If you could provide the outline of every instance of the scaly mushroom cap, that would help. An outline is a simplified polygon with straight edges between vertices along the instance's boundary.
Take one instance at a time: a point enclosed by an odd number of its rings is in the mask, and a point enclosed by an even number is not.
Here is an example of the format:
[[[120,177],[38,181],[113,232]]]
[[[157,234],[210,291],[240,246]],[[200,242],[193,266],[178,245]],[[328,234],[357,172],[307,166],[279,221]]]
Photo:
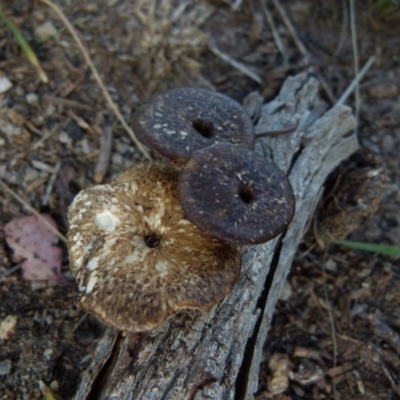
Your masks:
[[[178,200],[177,187],[177,173],[171,166],[143,163],[127,169],[111,184],[97,186],[84,190],[78,194],[69,210],[70,230],[68,234],[71,267],[81,290],[80,304],[83,309],[96,315],[105,322],[119,329],[134,332],[149,330],[160,325],[170,316],[183,308],[207,309],[224,298],[240,274],[241,257],[237,247],[222,241],[194,225],[185,218]]]
[[[174,164],[176,168],[181,168],[194,151],[221,142],[227,142],[254,149],[255,141],[254,126],[249,116],[242,106],[231,98],[216,92],[199,88],[180,88],[170,90],[155,96],[147,103],[138,109],[133,118],[133,128],[138,138],[147,146]]]
[[[287,226],[293,217],[295,206],[294,195],[289,181],[285,174],[274,165],[250,150],[227,143],[221,143],[195,152],[179,173],[179,198],[185,214],[190,221],[219,238],[236,244],[254,244],[266,242],[281,233]]]

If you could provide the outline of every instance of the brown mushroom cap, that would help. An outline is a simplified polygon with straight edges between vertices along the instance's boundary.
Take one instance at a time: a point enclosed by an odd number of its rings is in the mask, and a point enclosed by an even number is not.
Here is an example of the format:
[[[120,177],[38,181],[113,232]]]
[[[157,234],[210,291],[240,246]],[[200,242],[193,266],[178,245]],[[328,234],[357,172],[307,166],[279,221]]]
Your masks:
[[[147,146],[174,164],[177,168],[181,168],[194,151],[221,142],[226,142],[244,146],[250,149],[254,149],[255,139],[254,126],[248,114],[240,104],[225,95],[205,89],[197,88],[181,88],[170,90],[155,96],[147,103],[138,109],[133,118],[133,128],[138,138]]]
[[[179,173],[179,198],[185,214],[191,222],[221,239],[238,244],[254,244],[266,242],[282,232],[287,226],[293,217],[295,206],[294,194],[288,179],[285,174],[274,165],[252,151],[245,148],[227,143],[221,143],[195,152]]]
[[[80,288],[80,304],[83,309],[96,315],[105,322],[119,329],[134,332],[149,330],[162,324],[167,318],[183,308],[207,309],[224,298],[240,274],[241,257],[237,247],[222,241],[194,225],[185,218],[178,200],[177,187],[177,172],[170,166],[142,163],[126,170],[111,184],[97,186],[80,192],[69,209],[70,229],[68,235],[71,266]]]

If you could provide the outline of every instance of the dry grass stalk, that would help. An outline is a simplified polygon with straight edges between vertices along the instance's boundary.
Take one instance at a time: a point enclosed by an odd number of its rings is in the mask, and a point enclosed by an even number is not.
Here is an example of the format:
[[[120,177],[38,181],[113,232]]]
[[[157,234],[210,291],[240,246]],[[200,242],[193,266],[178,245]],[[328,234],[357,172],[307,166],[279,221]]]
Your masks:
[[[100,151],[98,160],[95,168],[93,180],[97,183],[101,183],[106,175],[108,169],[111,156],[112,142],[113,135],[111,127],[106,127],[103,131],[100,140]]]
[[[286,49],[277,29],[276,28],[275,23],[271,14],[264,0],[260,0],[260,3],[265,17],[269,25],[276,44],[278,49],[280,52],[283,58],[285,63],[287,62],[287,54]]]
[[[210,40],[208,44],[209,44],[209,49],[217,56],[228,63],[233,67],[241,72],[259,84],[262,84],[263,80],[262,77],[257,74],[245,65],[244,64],[237,61],[227,54],[220,51],[212,40]]]
[[[307,50],[302,42],[299,38],[294,27],[285,10],[280,3],[279,0],[273,0],[273,3],[275,7],[279,13],[294,42],[296,46],[300,52],[302,54],[307,65],[309,64],[309,58]]]

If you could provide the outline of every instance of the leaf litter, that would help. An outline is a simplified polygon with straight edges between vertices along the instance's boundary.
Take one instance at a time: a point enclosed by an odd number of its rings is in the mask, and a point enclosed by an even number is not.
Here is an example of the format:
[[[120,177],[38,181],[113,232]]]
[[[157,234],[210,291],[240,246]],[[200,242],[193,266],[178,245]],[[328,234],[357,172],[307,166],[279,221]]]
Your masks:
[[[57,246],[58,238],[55,234],[41,219],[36,216],[23,216],[12,220],[4,226],[5,238],[8,245],[14,252],[14,257],[16,261],[22,261],[22,265],[23,279],[33,281],[39,280],[63,282],[65,280],[61,272],[62,262],[62,249]],[[58,227],[51,216],[45,214],[40,216],[45,219],[56,228]]]

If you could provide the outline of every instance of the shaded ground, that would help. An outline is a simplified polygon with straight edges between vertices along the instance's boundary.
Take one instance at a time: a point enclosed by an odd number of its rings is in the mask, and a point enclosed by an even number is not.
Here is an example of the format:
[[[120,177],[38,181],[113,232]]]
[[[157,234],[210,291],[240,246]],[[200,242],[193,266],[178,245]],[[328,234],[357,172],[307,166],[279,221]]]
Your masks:
[[[372,182],[375,189],[368,198],[353,196],[348,202],[336,192],[334,198],[343,198],[345,212],[329,226],[323,210],[305,239],[294,263],[284,299],[278,304],[260,376],[259,398],[334,398],[352,398],[385,399],[399,397],[400,354],[398,333],[400,329],[399,286],[400,266],[395,260],[331,245],[327,248],[327,229],[332,235],[356,230],[352,238],[384,244],[400,245],[399,151],[400,147],[400,29],[398,23],[384,21],[359,2],[357,15],[361,66],[373,54],[376,58],[375,65],[361,84],[360,142],[382,158],[383,165],[358,164],[359,183]],[[240,101],[253,90],[258,90],[267,98],[272,98],[287,75],[308,69],[318,74],[323,84],[322,94],[330,104],[341,95],[353,78],[354,72],[348,13],[337,1],[287,1],[282,3],[307,50],[307,61],[295,45],[276,10],[269,5],[285,50],[285,60],[280,52],[258,2],[245,2],[236,11],[229,2],[199,1],[179,9],[180,1],[107,1],[59,2],[83,40],[110,93],[129,123],[133,111],[149,95],[170,87],[201,85],[226,93]],[[2,6],[33,45],[50,80],[49,84],[43,85],[6,28],[0,22],[0,70],[14,85],[0,97],[0,178],[35,209],[53,215],[64,235],[67,229],[66,209],[77,191],[93,184],[102,132],[110,127],[113,132],[111,162],[104,180],[108,181],[121,170],[142,157],[108,108],[77,47],[53,12],[39,2],[23,1],[5,1]],[[0,322],[10,315],[17,317],[16,331],[0,343],[0,399],[34,399],[42,397],[38,384],[40,380],[53,388],[65,399],[71,398],[79,382],[79,375],[90,363],[92,351],[104,328],[94,319],[74,307],[75,290],[65,254],[63,272],[72,284],[46,287],[23,280],[19,271],[8,274],[17,265],[0,235]],[[28,212],[25,208],[4,191],[0,190],[0,225]],[[263,79],[261,84],[247,77],[210,51],[209,37],[220,50],[253,69]],[[361,227],[358,219],[352,218],[360,208],[375,204],[378,197],[383,201],[367,224]],[[49,20],[59,32],[56,38],[39,41],[37,28]],[[373,178],[384,168],[389,178],[386,188]],[[330,313],[334,321],[337,357],[335,362]],[[53,174],[56,178],[48,197],[45,193]],[[381,329],[392,334],[390,340]]]

